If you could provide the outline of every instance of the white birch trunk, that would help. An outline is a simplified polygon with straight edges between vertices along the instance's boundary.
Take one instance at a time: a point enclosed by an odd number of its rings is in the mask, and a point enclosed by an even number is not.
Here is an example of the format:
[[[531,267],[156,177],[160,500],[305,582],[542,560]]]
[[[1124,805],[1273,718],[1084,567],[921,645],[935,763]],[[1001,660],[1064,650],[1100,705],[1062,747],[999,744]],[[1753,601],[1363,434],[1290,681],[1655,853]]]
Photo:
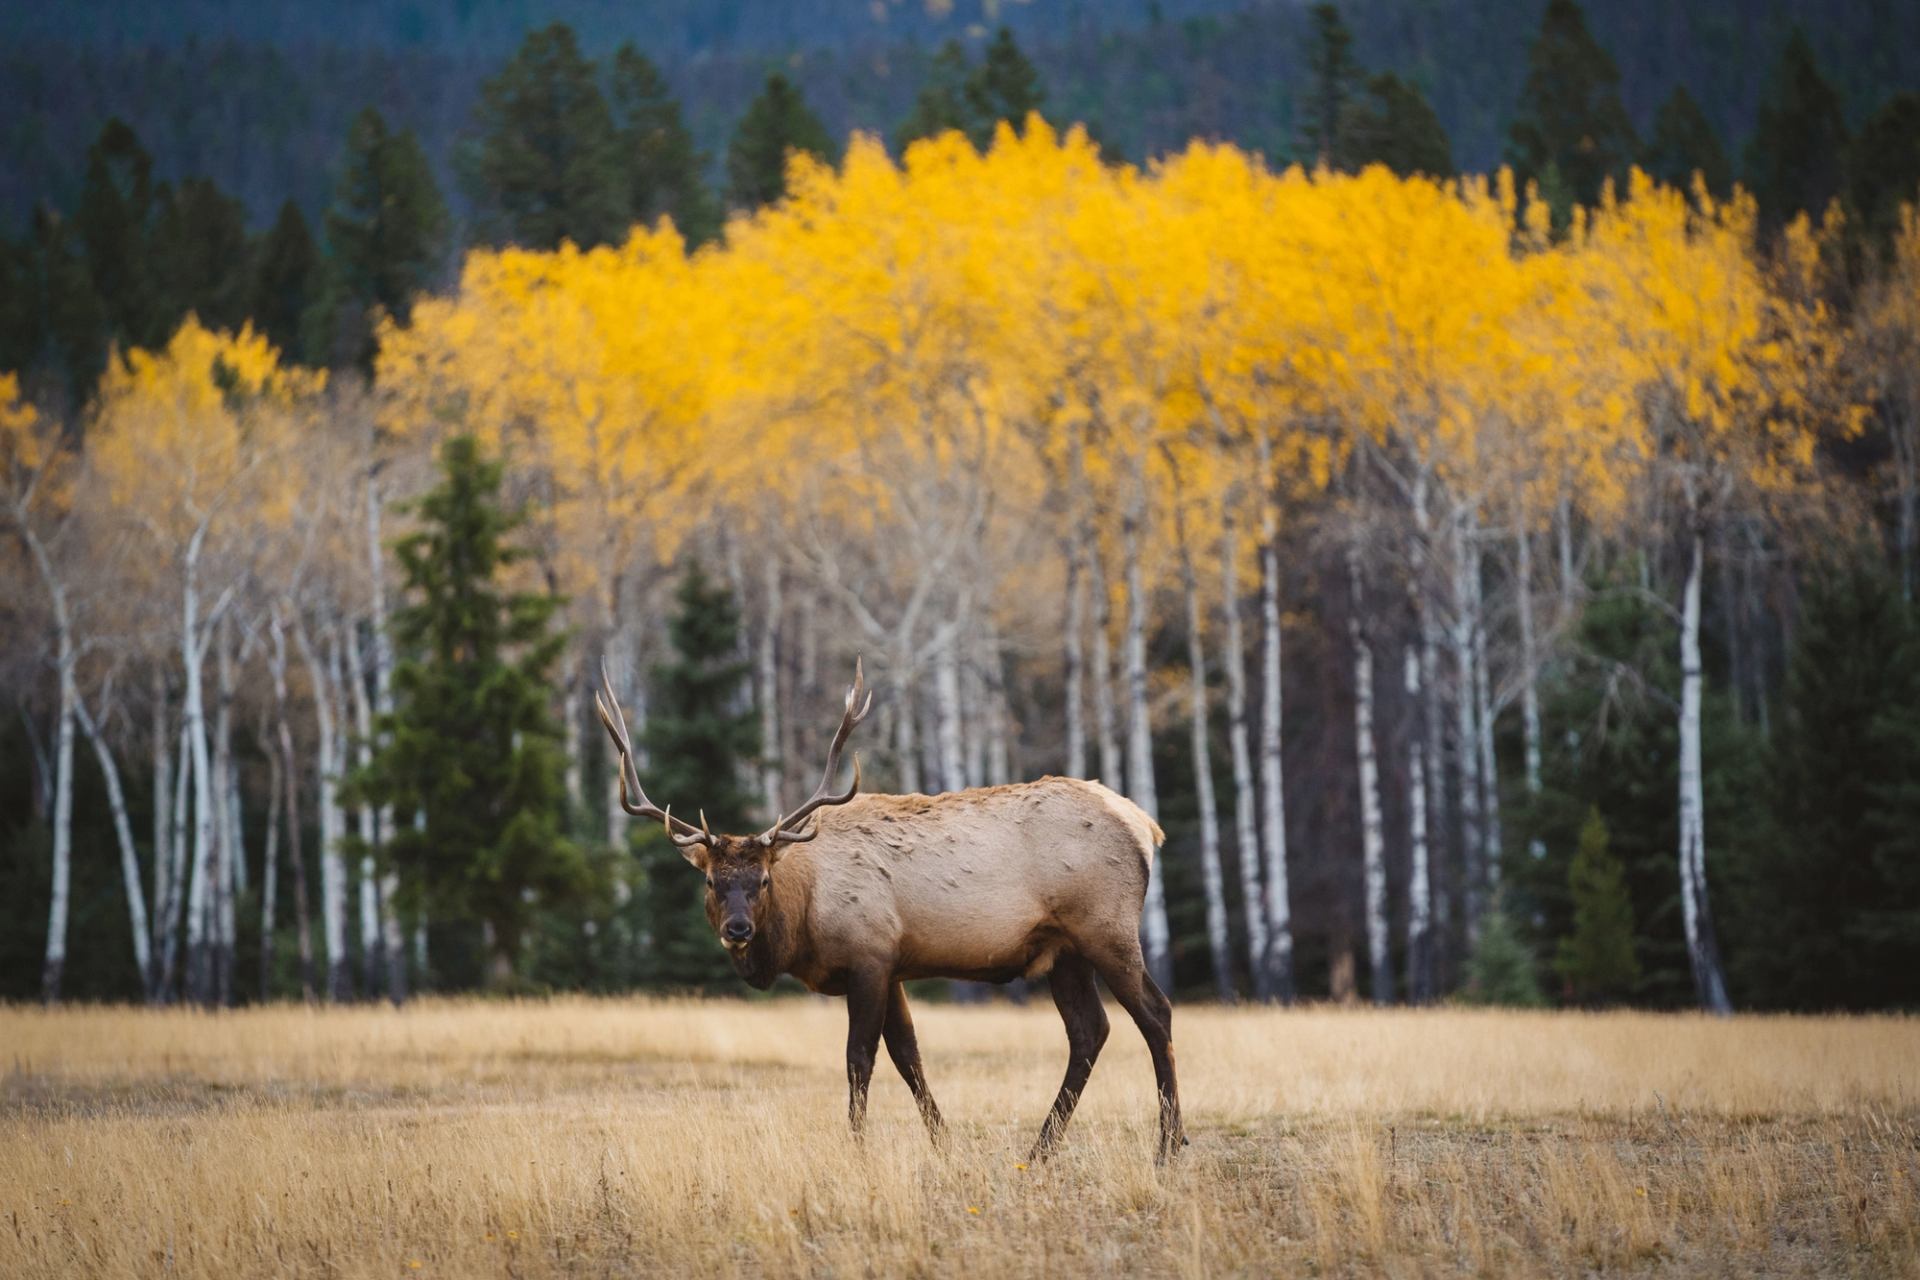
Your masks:
[[[1152,818],[1158,819],[1157,791],[1154,774],[1145,649],[1147,614],[1140,543],[1144,516],[1144,476],[1135,475],[1135,494],[1123,519],[1124,566],[1127,601],[1125,652],[1128,707],[1127,763],[1129,797]],[[1146,967],[1163,992],[1172,986],[1169,920],[1166,911],[1162,856],[1153,859],[1143,911],[1142,932]]]
[[[1283,776],[1282,625],[1279,576],[1278,523],[1270,495],[1262,495],[1261,545],[1262,687],[1260,754],[1260,777],[1267,946],[1265,966],[1270,998],[1290,1003],[1294,996],[1293,961]],[[1268,446],[1263,436],[1260,451],[1261,484],[1271,483],[1271,465]]]
[[[1084,685],[1086,608],[1082,541],[1077,528],[1067,541],[1066,556],[1064,663],[1065,742],[1065,772],[1069,777],[1086,777],[1088,762]]]
[[[283,797],[284,773],[278,752],[267,744],[263,725],[260,742],[266,747],[269,769],[269,803],[262,851],[258,988],[259,998],[263,1003],[271,998],[277,917],[278,839]]]
[[[308,884],[302,844],[303,836],[300,809],[300,777],[288,709],[285,634],[279,611],[276,605],[270,615],[270,670],[274,694],[276,731],[286,805],[289,864],[293,873],[296,943],[303,1001],[312,1002],[315,992]]]
[[[1521,650],[1521,700],[1525,783],[1530,801],[1537,801],[1542,787],[1541,719],[1538,692],[1539,659],[1535,623],[1530,530],[1526,527],[1524,507],[1521,526],[1518,531],[1516,560],[1518,620]],[[1529,840],[1529,855],[1536,860],[1543,858],[1546,852],[1544,842],[1536,836]]]
[[[941,641],[935,653],[935,683],[939,786],[942,791],[951,792],[966,789],[964,757],[961,736],[960,675],[957,651],[957,625]]]
[[[1175,505],[1187,621],[1190,676],[1190,720],[1191,746],[1200,823],[1200,847],[1209,945],[1218,998],[1224,1003],[1233,1003],[1236,997],[1221,860],[1218,808],[1212,774],[1209,733],[1209,715],[1202,606],[1182,515]]]
[[[895,735],[894,739],[900,790],[908,795],[922,791],[922,778],[913,686],[905,663],[897,663],[900,673],[897,695],[893,701]]]
[[[375,470],[369,474],[366,506],[370,601],[370,656],[376,724],[384,724],[394,711],[392,684],[394,659],[384,583],[385,559],[382,531],[383,501]],[[389,998],[398,1006],[408,996],[404,941],[394,902],[399,888],[398,870],[390,868],[382,874],[379,887],[380,918]],[[567,709],[566,722],[570,739],[567,749],[568,794],[575,808],[582,802],[581,771],[581,709],[578,686],[579,664],[575,662],[575,683]],[[382,805],[377,812],[377,829],[384,840],[395,829],[392,805]],[[384,745],[383,732],[375,741]]]
[[[172,735],[168,721],[165,679],[159,664],[155,664],[151,682],[151,715],[153,786],[153,842],[151,952],[161,948],[171,885],[172,767]],[[147,994],[149,1001],[160,997],[160,973],[157,967],[151,976]]]
[[[225,614],[213,629],[216,675],[213,770],[215,834],[211,934],[208,995],[212,1003],[224,1006],[232,1001],[232,964],[236,927],[234,894],[241,852],[235,810],[232,735],[233,669],[230,625]]]
[[[1238,578],[1238,531],[1231,510],[1226,513],[1222,547],[1222,589],[1226,630],[1226,662],[1228,686],[1229,742],[1235,789],[1234,825],[1237,858],[1242,883],[1249,970],[1255,999],[1263,1002],[1270,998],[1266,968],[1267,937],[1257,825],[1258,792],[1254,781],[1248,723],[1244,641]]]
[[[1704,862],[1704,806],[1701,734],[1702,668],[1699,642],[1703,564],[1703,538],[1697,523],[1692,533],[1687,577],[1684,588],[1680,650],[1682,692],[1679,728],[1680,745],[1679,796],[1680,875],[1684,926],[1697,994],[1702,1007],[1713,1014],[1731,1013],[1708,896]]]
[[[191,805],[190,785],[192,776],[188,728],[183,715],[175,752],[174,783],[169,851],[170,865],[168,873],[169,892],[162,924],[161,1000],[170,1001],[176,995],[184,911],[187,894],[186,878],[189,846],[187,828]]]
[[[1113,691],[1113,666],[1110,640],[1112,620],[1111,596],[1098,546],[1090,548],[1090,588],[1094,603],[1091,677],[1098,747],[1099,780],[1122,789],[1125,784],[1123,760],[1118,727],[1118,717]]]
[[[1463,521],[1455,525],[1452,623],[1450,631],[1454,676],[1455,748],[1458,782],[1455,803],[1460,818],[1463,904],[1468,943],[1477,941],[1484,905],[1483,857],[1484,849],[1481,820],[1479,755],[1475,697],[1472,594],[1469,578],[1473,566]]]
[[[74,711],[80,728],[87,737],[103,775],[120,855],[123,885],[127,901],[134,954],[144,993],[151,997],[154,977],[150,941],[150,928],[137,851],[132,832],[118,767],[99,727],[90,713],[84,699],[75,698]]]
[[[337,782],[336,733],[333,702],[333,682],[309,638],[304,621],[296,619],[294,635],[312,684],[318,740],[317,757],[322,931],[326,961],[325,995],[332,1002],[344,1001],[351,995],[351,965],[346,938],[346,870],[338,844],[343,833],[342,816],[335,797]]]
[[[1403,657],[1403,685],[1409,719],[1413,721],[1407,733],[1408,781],[1409,876],[1406,973],[1407,998],[1414,1004],[1425,1004],[1433,995],[1432,964],[1430,859],[1427,809],[1426,742],[1420,721],[1423,704],[1421,659],[1418,644],[1408,644]]]
[[[761,788],[763,805],[770,820],[781,813],[782,765],[779,750],[780,736],[778,638],[782,606],[782,580],[780,559],[768,552],[763,563],[765,602],[759,642],[757,691],[759,698],[761,741]]]
[[[988,726],[993,712],[991,696],[986,687],[977,663],[969,662],[962,666],[963,699],[961,705],[961,723],[963,728],[965,784],[969,787],[983,785],[986,780],[986,741],[990,731]]]
[[[1011,715],[1005,678],[1003,657],[998,628],[990,623],[986,629],[984,662],[987,709],[984,725],[985,772],[982,779],[985,785],[1003,785],[1012,781],[1010,738]]]
[[[51,892],[41,986],[43,1000],[49,1004],[59,1002],[67,950],[67,933],[70,908],[74,733],[75,710],[78,699],[74,668],[77,658],[64,588],[55,585],[49,564],[44,568],[55,614],[58,689],[53,777]],[[40,544],[33,540],[37,558],[41,558]]]
[[[1361,805],[1366,922],[1373,1001],[1379,1006],[1394,1002],[1383,823],[1374,725],[1375,715],[1372,652],[1361,617],[1365,604],[1363,579],[1358,548],[1350,545],[1347,552],[1350,599],[1348,626],[1354,673],[1354,710],[1357,771]]]
[[[1476,538],[1472,576],[1472,627],[1477,746],[1483,795],[1483,862],[1489,889],[1497,891],[1501,879],[1504,847],[1500,808],[1498,763],[1495,748],[1495,720],[1487,645],[1483,571]]]
[[[216,815],[202,675],[204,648],[198,586],[199,555],[205,530],[204,525],[190,541],[186,559],[182,607],[181,655],[185,670],[184,729],[187,736],[193,787],[193,849],[187,906],[187,995],[193,1001],[204,1001],[207,994],[209,931]]]
[[[357,808],[358,835],[363,851],[359,866],[358,897],[363,991],[371,998],[384,983],[386,970],[376,851],[380,845],[381,833],[375,808],[364,803]],[[355,727],[353,750],[355,766],[364,769],[372,763],[373,727],[362,648],[356,624],[345,623],[345,682],[349,691]]]

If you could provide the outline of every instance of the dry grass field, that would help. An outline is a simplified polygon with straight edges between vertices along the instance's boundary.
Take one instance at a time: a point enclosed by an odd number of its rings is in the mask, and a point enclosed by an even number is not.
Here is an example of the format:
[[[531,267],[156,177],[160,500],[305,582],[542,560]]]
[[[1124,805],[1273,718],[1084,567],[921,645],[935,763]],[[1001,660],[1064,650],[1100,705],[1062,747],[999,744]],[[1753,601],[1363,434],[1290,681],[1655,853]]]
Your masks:
[[[945,1150],[931,1149],[900,1080],[882,1060],[865,1147],[845,1132],[842,1004],[804,999],[761,1004],[566,1000],[544,1003],[423,1002],[405,1010],[271,1008],[230,1013],[0,1009],[0,1277],[119,1276],[962,1275],[1580,1274],[1920,1274],[1920,1021],[1491,1013],[1182,1008],[1175,1018],[1191,1147],[1165,1170],[1152,1163],[1151,1071],[1139,1037],[1121,1015],[1060,1156],[1043,1166],[1022,1163],[1064,1065],[1064,1035],[1045,997],[1033,1008],[918,1008],[919,1033],[934,1089],[953,1129]]]

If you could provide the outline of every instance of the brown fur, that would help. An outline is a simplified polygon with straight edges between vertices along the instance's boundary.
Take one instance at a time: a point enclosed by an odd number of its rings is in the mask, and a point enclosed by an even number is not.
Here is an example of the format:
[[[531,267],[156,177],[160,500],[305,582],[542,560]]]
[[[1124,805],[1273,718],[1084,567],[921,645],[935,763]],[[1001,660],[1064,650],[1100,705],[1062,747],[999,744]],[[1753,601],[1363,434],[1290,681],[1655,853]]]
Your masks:
[[[1036,782],[938,795],[861,795],[816,814],[817,837],[809,843],[764,847],[751,837],[718,837],[711,849],[695,846],[683,852],[709,876],[708,916],[744,979],[761,989],[788,973],[815,991],[849,997],[849,1119],[859,1132],[877,1043],[882,1037],[936,1137],[941,1119],[923,1077],[902,984],[906,979],[944,977],[1000,982],[1052,974],[1053,994],[1069,1036],[1069,1070],[1035,1147],[1042,1156],[1059,1140],[1108,1031],[1093,979],[1097,972],[1139,1027],[1153,1054],[1161,1101],[1161,1157],[1183,1142],[1171,1043],[1171,1007],[1146,972],[1137,935],[1151,860],[1165,834],[1139,807],[1096,782],[1050,776]]]

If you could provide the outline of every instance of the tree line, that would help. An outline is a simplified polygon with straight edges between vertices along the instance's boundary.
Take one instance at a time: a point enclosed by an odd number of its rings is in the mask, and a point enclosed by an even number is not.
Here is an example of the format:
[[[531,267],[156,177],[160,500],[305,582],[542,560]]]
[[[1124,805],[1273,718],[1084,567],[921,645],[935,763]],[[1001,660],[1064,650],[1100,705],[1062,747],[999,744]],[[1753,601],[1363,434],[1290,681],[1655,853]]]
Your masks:
[[[1814,1007],[1911,1003],[1916,926],[1913,432],[1920,423],[1920,230],[1909,189],[1892,214],[1792,169],[1765,199],[1698,167],[1679,185],[1637,168],[1604,53],[1560,0],[1540,35],[1511,171],[1458,179],[1405,86],[1361,74],[1335,12],[1323,8],[1304,169],[1200,141],[1144,170],[1116,163],[1086,131],[1048,126],[1039,84],[1013,58],[956,59],[894,142],[740,147],[779,166],[779,189],[734,189],[735,215],[697,242],[666,204],[632,225],[640,185],[603,140],[640,117],[583,91],[599,74],[548,32],[488,92],[500,146],[478,158],[507,247],[469,249],[449,286],[401,273],[389,299],[354,294],[354,350],[324,373],[265,327],[189,316],[149,344],[116,334],[84,399],[5,381],[6,517],[19,549],[8,681],[22,709],[12,911],[42,913],[37,986],[57,997],[75,936],[102,959],[86,990],[215,1001],[240,997],[239,958],[259,959],[261,995],[477,984],[704,983],[696,880],[627,828],[587,695],[603,657],[664,796],[743,819],[775,808],[808,771],[844,666],[860,652],[881,694],[866,749],[875,786],[936,791],[1059,771],[1115,784],[1168,827],[1142,930],[1157,977],[1225,998],[1481,999]],[[535,106],[581,131],[562,145],[513,131]],[[369,256],[411,240],[374,223]]]

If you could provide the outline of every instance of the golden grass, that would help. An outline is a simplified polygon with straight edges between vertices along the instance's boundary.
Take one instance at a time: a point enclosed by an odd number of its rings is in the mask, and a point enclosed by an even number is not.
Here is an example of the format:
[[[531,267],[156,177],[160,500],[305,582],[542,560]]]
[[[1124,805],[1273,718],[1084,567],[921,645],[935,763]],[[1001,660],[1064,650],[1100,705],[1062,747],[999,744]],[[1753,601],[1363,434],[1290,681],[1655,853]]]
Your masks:
[[[0,1009],[0,1276],[241,1275],[969,1275],[1565,1274],[1609,1270],[1682,1274],[1920,1273],[1920,1021],[1432,1012],[1179,1009],[1175,1029],[1192,1147],[1169,1169],[1152,1165],[1152,1074],[1140,1039],[1116,1009],[1114,1032],[1059,1158],[1028,1169],[1021,1162],[1064,1068],[1064,1035],[1043,997],[1037,1008],[918,1008],[927,1071],[954,1132],[945,1150],[930,1149],[902,1084],[882,1060],[866,1145],[845,1133],[842,1004],[806,999],[765,1004],[567,1000],[544,1003],[421,1002],[405,1010],[270,1008],[229,1013]]]

